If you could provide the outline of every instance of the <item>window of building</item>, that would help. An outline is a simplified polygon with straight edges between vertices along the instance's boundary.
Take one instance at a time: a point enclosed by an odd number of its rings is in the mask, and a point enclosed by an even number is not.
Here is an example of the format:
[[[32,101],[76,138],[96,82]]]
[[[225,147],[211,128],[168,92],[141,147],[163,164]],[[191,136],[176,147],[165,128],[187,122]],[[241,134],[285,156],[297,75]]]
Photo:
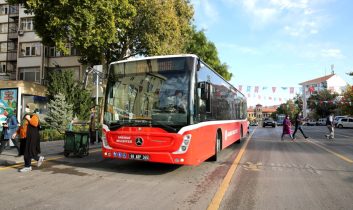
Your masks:
[[[21,43],[21,55],[22,57],[33,56],[40,56],[41,54],[41,46],[40,42],[34,42],[32,43]]]
[[[9,42],[7,43],[8,51],[16,51],[17,53],[17,42]]]
[[[8,31],[8,23],[0,23],[0,33],[7,33]]]
[[[3,4],[1,5],[0,6],[0,15],[7,15],[8,13],[8,5],[7,4]]]
[[[1,53],[6,52],[13,51],[17,51],[16,43],[12,42],[0,42],[0,52],[3,52]]]
[[[56,47],[48,47],[48,52],[46,52],[46,56],[51,57],[55,57],[72,56],[78,56],[80,54],[78,50],[70,45],[71,44],[67,44],[66,47],[68,51],[68,54],[66,55],[62,52],[56,49]]]
[[[20,68],[19,71],[19,79],[21,80],[35,82],[40,83],[40,68],[38,67],[32,67],[30,68]]]
[[[0,62],[0,72],[5,72],[6,70],[6,62]]]
[[[9,14],[19,14],[19,9],[18,5],[9,5]]]
[[[1,42],[0,45],[0,52],[2,53],[7,52],[7,42]]]
[[[29,17],[31,18],[22,18],[21,21],[21,25],[20,29],[24,31],[33,31],[34,29],[33,24],[34,22],[33,17]]]
[[[18,24],[16,23],[9,23],[8,31],[11,33],[17,33],[18,28]]]

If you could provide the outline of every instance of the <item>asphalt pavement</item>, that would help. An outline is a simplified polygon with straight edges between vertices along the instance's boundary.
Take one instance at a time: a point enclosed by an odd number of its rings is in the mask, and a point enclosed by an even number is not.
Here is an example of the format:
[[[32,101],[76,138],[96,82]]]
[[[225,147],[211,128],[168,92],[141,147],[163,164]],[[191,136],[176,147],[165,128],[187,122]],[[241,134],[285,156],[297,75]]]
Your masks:
[[[303,127],[307,135],[312,138],[305,140],[300,133],[294,143],[287,135],[283,142],[280,138],[282,127],[270,128],[259,127],[248,137],[243,139],[240,144],[234,144],[222,151],[217,162],[205,162],[197,166],[183,166],[153,163],[140,161],[109,159],[103,159],[99,145],[91,146],[89,155],[83,158],[71,156],[67,158],[64,154],[64,141],[42,142],[42,150],[47,159],[41,167],[34,166],[30,173],[19,173],[17,169],[22,167],[21,163],[14,165],[0,167],[0,209],[115,209],[149,209],[153,210],[162,209],[208,209],[221,188],[224,194],[219,197],[220,204],[215,209],[314,209],[322,210],[337,209],[353,209],[353,129],[336,129],[336,140],[327,140],[324,136],[328,131],[325,126]],[[11,149],[0,155],[0,159],[13,159],[17,153],[16,149]],[[230,183],[224,185],[228,176]],[[234,169],[234,173],[229,177],[229,172]]]

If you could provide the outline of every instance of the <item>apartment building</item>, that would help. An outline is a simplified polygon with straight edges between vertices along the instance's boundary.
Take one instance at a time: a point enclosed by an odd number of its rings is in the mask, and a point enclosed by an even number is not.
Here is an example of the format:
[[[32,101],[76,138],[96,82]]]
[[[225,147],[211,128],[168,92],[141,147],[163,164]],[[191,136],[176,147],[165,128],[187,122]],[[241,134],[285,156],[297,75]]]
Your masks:
[[[35,103],[45,111],[45,86],[48,72],[57,68],[74,70],[75,78],[79,80],[83,78],[84,70],[83,66],[78,62],[79,56],[79,52],[68,44],[69,55],[64,55],[51,46],[43,46],[41,39],[34,31],[34,21],[33,14],[26,14],[24,6],[18,5],[10,5],[4,0],[0,0],[0,97],[0,108],[6,107],[10,104],[19,104],[13,109],[17,110],[18,118],[23,112],[23,108],[26,103],[31,102]],[[11,103],[3,98],[11,98]]]
[[[344,90],[348,84],[347,82],[333,72],[332,73],[332,74],[313,79],[300,83],[302,87],[303,109],[303,113],[304,117],[307,117],[310,112],[308,108],[308,104],[307,102],[309,97],[313,94],[322,90],[327,89],[333,92],[340,94],[342,93],[342,90]]]
[[[82,78],[83,74],[82,65],[78,62],[79,56],[79,52],[74,48],[67,44],[70,54],[65,56],[60,52],[55,49],[55,47],[45,46],[41,43],[41,38],[34,32],[34,22],[32,14],[25,14],[25,8],[20,5],[8,5],[5,0],[0,0],[0,72],[2,76],[1,79],[22,80],[36,83],[37,84],[45,84],[46,72],[58,66],[62,69],[70,69],[74,70],[76,79]]]

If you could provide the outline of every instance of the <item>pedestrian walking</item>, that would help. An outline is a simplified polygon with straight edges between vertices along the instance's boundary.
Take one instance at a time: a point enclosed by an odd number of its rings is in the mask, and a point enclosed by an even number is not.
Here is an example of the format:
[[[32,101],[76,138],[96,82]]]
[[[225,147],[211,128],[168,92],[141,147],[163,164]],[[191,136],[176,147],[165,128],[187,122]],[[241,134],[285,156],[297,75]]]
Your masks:
[[[289,119],[289,117],[290,116],[286,115],[283,121],[283,131],[281,137],[282,142],[284,140],[283,136],[284,138],[284,135],[288,134],[292,140],[294,139],[291,132],[291,123]]]
[[[329,131],[329,134],[328,134],[324,136],[328,139],[334,139],[334,116],[332,112],[328,117],[327,115],[326,121],[326,125]]]
[[[24,115],[21,121],[21,123],[17,131],[13,134],[12,139],[15,139],[17,135],[19,138],[20,147],[19,151],[18,156],[20,156],[24,155],[24,153],[26,145],[27,127],[29,122],[28,121],[26,118],[27,115],[31,116],[30,109],[26,107]]]
[[[14,113],[12,108],[7,108],[4,110],[4,114],[6,117],[6,121],[7,122],[3,123],[3,135],[1,141],[0,150],[0,154],[2,153],[10,139],[11,139],[18,151],[19,153],[19,149],[18,142],[13,138],[12,140],[11,138],[13,134],[14,133],[15,133],[18,127],[18,123],[16,115]]]
[[[306,136],[302,128],[302,123],[303,125],[304,120],[303,116],[301,112],[300,112],[296,115],[295,120],[295,128],[293,134],[293,139],[297,139],[295,137],[296,132],[299,130],[301,132],[305,139],[309,138],[310,137]]]
[[[24,160],[24,168],[20,169],[19,172],[28,172],[32,170],[31,161],[33,159],[37,161],[37,167],[41,166],[44,160],[44,156],[39,156],[40,152],[41,154],[40,144],[39,127],[40,123],[38,115],[34,112],[36,105],[32,103],[28,103],[26,106],[26,110],[31,114],[26,114],[24,118],[28,122],[24,122],[23,126],[22,124],[19,131],[20,135],[21,133],[25,133],[25,137]],[[16,132],[13,136],[17,135],[17,133]]]
[[[96,140],[96,112],[95,107],[92,107],[91,110],[90,121],[89,125],[90,141],[91,144],[94,144]]]

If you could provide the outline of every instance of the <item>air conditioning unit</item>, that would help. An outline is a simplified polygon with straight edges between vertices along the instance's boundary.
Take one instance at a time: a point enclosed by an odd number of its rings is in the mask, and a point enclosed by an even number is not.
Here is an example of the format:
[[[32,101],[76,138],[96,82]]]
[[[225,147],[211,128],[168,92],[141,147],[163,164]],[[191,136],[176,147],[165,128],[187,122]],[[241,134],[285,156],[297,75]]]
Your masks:
[[[18,30],[18,35],[23,35],[24,33],[24,31],[22,30]]]

